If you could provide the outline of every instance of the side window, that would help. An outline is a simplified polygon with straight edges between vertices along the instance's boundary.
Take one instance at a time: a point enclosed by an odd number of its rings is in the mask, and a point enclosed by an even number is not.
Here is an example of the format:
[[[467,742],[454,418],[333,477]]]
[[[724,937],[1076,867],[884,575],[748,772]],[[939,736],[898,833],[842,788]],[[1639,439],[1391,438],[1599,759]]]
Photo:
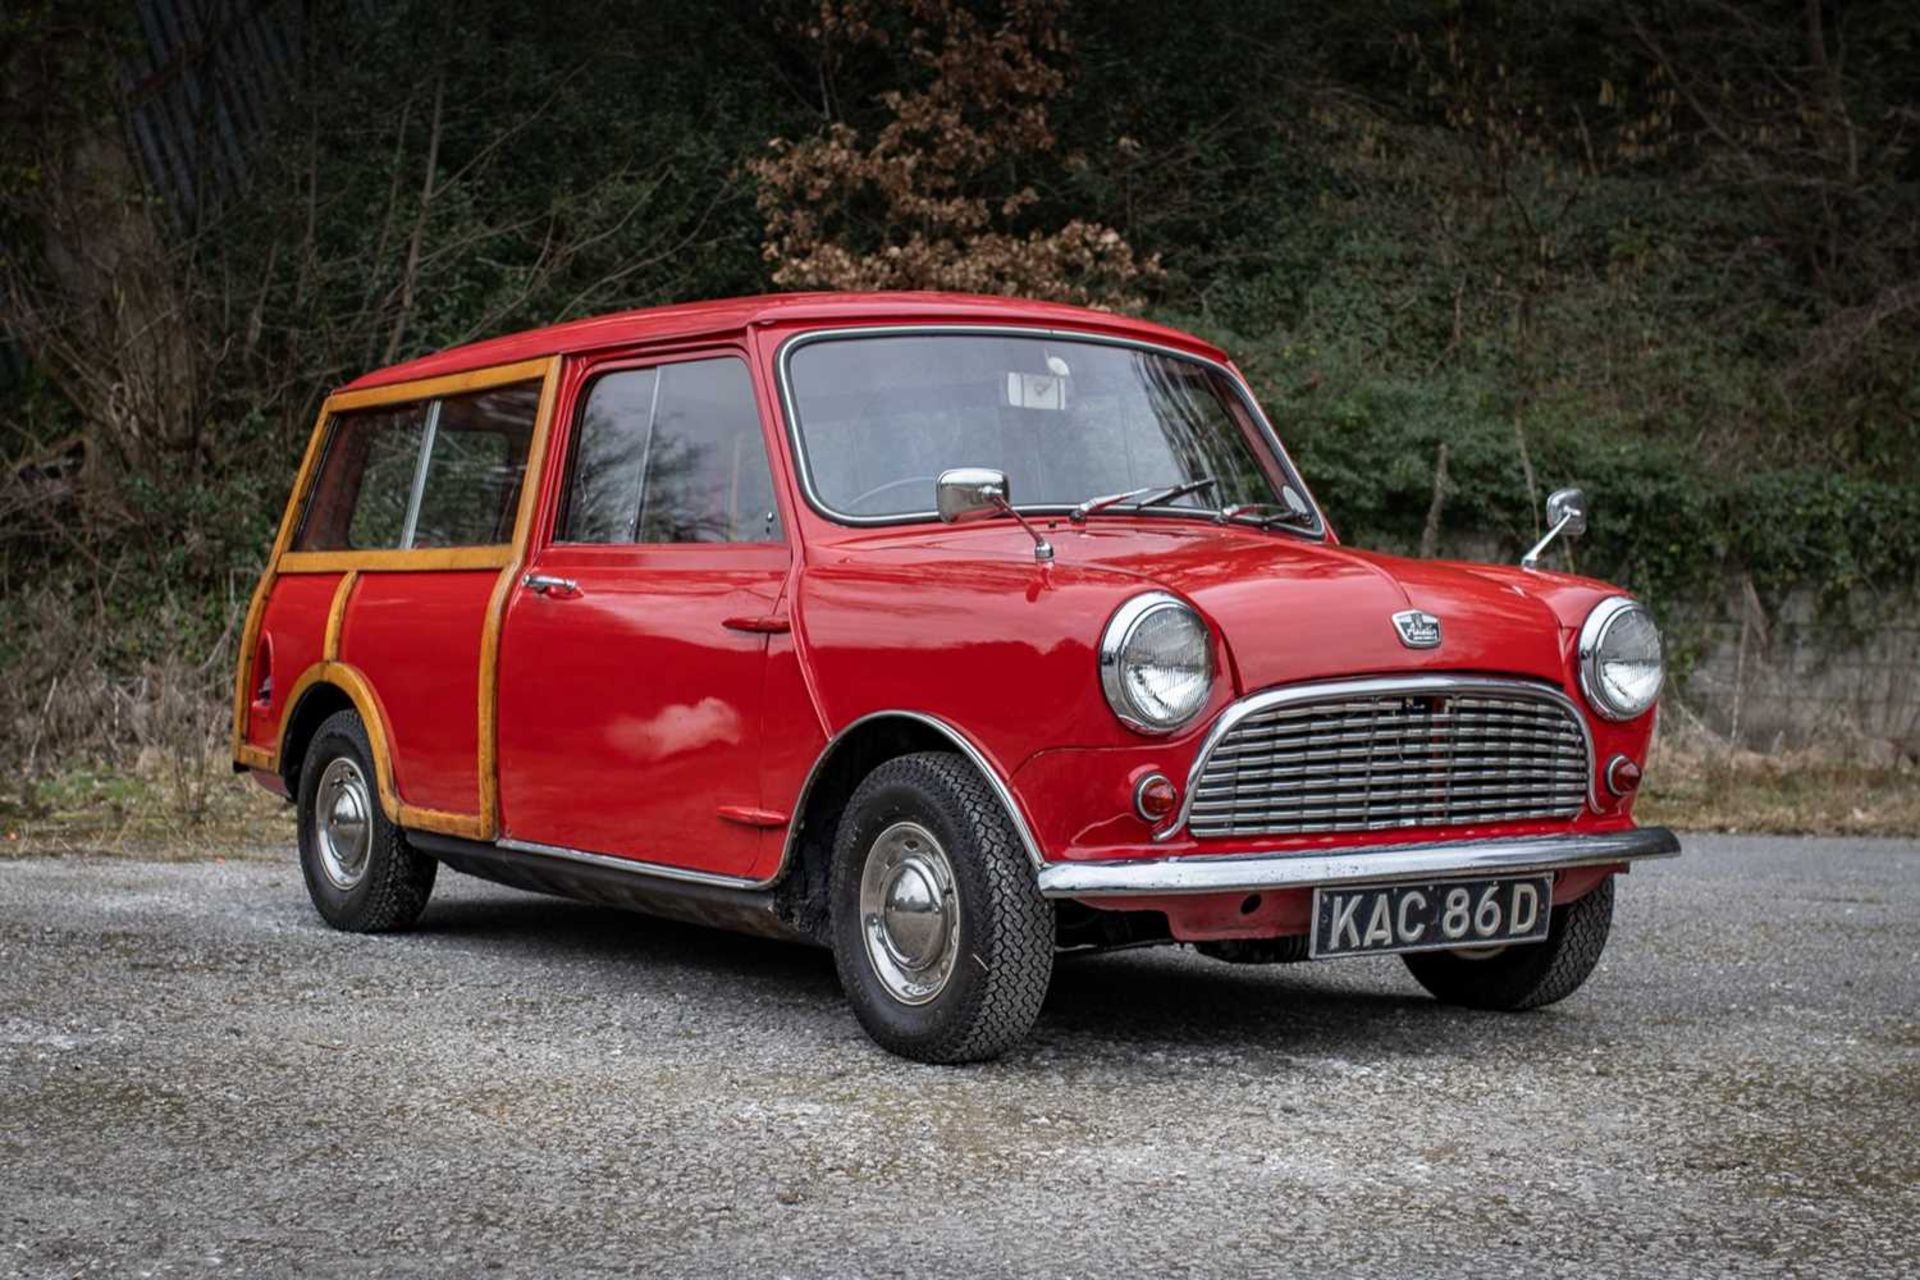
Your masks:
[[[510,543],[539,399],[539,383],[523,383],[425,402],[345,412],[335,415],[292,550],[301,551],[389,550],[410,548],[489,546]]]
[[[313,481],[302,523],[292,546],[297,551],[380,549],[398,548],[405,525],[427,412],[423,403],[341,413],[334,417],[319,470]]]
[[[589,385],[572,454],[567,501],[558,529],[559,541],[579,543],[689,543],[778,541],[782,538],[756,403],[747,369],[738,358],[724,357],[606,374]]]
[[[659,380],[654,368],[611,373],[592,381],[580,418],[572,458],[568,496],[557,534],[559,541],[581,543],[633,542],[649,427],[656,405]]]
[[[487,546],[511,542],[540,393],[539,383],[524,383],[446,398],[439,404],[411,546],[417,547]]]

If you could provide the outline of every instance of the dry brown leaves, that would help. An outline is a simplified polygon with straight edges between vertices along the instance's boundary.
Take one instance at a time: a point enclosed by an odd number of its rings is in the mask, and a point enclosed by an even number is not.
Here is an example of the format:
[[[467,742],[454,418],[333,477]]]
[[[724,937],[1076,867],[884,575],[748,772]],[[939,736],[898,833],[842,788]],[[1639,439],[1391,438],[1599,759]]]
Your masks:
[[[757,203],[767,227],[763,250],[779,286],[858,290],[939,289],[1027,296],[1119,307],[1137,303],[1132,290],[1161,274],[1157,259],[1141,258],[1114,228],[1077,218],[1049,228],[1026,225],[1023,217],[1040,199],[1032,186],[1011,186],[1005,175],[1056,149],[1049,109],[1067,82],[1056,62],[1067,49],[1058,0],[1011,0],[992,26],[973,7],[950,0],[822,0],[816,21],[802,31],[825,63],[846,47],[885,48],[915,68],[916,88],[879,97],[891,119],[870,136],[838,120],[802,140],[775,139],[749,169],[762,185]]]

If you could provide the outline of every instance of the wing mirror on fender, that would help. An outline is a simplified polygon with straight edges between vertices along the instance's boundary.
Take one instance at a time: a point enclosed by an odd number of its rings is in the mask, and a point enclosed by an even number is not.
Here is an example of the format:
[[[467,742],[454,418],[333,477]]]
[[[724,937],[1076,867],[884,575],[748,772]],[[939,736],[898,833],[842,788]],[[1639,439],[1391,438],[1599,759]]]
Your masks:
[[[1012,516],[1035,542],[1034,555],[1037,561],[1050,561],[1054,554],[1051,544],[1035,530],[1011,504],[1008,478],[1004,472],[987,468],[967,467],[948,470],[940,474],[936,482],[936,506],[940,519],[947,523],[962,523],[991,518],[1003,513]]]
[[[1584,492],[1576,487],[1553,491],[1546,503],[1547,532],[1521,559],[1521,568],[1534,570],[1542,553],[1562,534],[1570,538],[1580,536],[1587,528],[1587,502]]]
[[[1005,472],[986,468],[967,467],[947,470],[940,474],[936,483],[937,510],[941,520],[948,523],[960,523],[989,518],[1000,513],[1008,505],[1009,483]]]

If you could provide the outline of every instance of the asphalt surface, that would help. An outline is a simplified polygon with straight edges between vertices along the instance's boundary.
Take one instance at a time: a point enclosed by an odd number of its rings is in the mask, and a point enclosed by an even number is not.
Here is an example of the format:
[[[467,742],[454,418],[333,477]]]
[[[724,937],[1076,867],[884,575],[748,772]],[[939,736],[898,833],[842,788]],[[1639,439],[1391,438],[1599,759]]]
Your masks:
[[[1389,959],[1247,969],[1168,949],[1064,960],[1031,1043],[1000,1062],[966,1069],[913,1066],[870,1046],[843,1005],[827,955],[499,889],[446,872],[418,932],[379,939],[332,934],[310,910],[293,861],[169,864],[82,860],[0,862],[0,1275],[1059,1275],[1910,1275],[1920,1264],[1920,843],[1698,838],[1681,861],[1644,867],[1622,883],[1613,941],[1594,980],[1560,1007],[1520,1016],[1442,1010]]]

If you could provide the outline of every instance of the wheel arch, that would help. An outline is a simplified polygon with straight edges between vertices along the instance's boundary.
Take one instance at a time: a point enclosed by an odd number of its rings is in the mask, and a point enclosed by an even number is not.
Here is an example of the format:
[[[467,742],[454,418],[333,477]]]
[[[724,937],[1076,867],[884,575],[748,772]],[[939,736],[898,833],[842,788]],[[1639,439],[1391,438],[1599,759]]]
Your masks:
[[[1034,834],[1010,786],[986,754],[954,726],[936,716],[917,711],[887,710],[866,714],[843,727],[821,751],[800,790],[779,867],[774,874],[783,900],[783,913],[804,931],[824,939],[827,879],[838,821],[855,789],[867,774],[888,760],[921,751],[955,752],[967,758],[1001,803],[1036,873],[1044,862]]]
[[[363,723],[374,758],[374,771],[381,802],[389,816],[401,813],[401,805],[395,786],[385,718],[369,682],[354,668],[338,662],[320,662],[303,672],[290,692],[288,702],[290,709],[281,732],[275,767],[285,781],[290,795],[297,795],[301,766],[314,735],[327,719],[342,710],[355,710]]]

